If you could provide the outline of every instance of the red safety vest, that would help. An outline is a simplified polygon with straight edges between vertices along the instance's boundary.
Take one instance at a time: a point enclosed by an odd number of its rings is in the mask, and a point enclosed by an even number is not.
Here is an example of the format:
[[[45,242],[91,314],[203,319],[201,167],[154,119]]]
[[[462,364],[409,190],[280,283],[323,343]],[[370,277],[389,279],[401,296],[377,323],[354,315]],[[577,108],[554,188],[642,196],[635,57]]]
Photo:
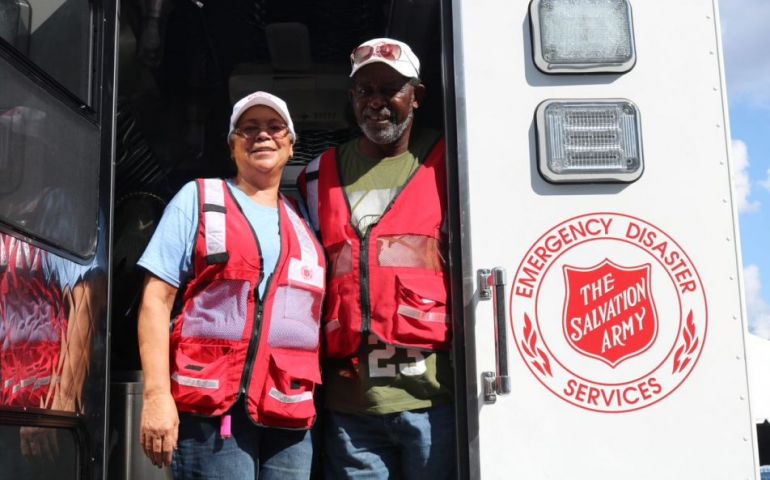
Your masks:
[[[262,260],[258,238],[224,181],[217,179],[197,180],[200,215],[197,238],[193,256],[194,277],[185,290],[183,310],[175,322],[171,336],[171,388],[179,411],[211,416],[222,415],[244,394],[249,415],[256,424],[284,428],[309,428],[315,420],[313,393],[316,385],[321,383],[319,364],[319,324],[324,292],[325,260],[320,245],[292,205],[282,195],[278,203],[281,249],[274,273],[267,281],[264,299],[260,302],[258,288],[262,275]]]
[[[51,275],[47,276],[43,268],[47,252],[9,235],[0,234],[0,321],[0,337],[2,344],[0,351],[0,378],[2,382],[0,404],[7,406],[50,408],[52,399],[49,393],[57,375],[62,339],[66,334],[68,322],[67,310],[57,277]]]
[[[320,227],[320,235],[329,260],[328,293],[324,311],[325,355],[332,358],[345,358],[357,355],[361,340],[371,332],[388,344],[431,351],[449,349],[451,324],[448,312],[448,272],[443,258],[444,246],[442,231],[446,213],[445,146],[442,140],[434,148],[377,222],[362,238],[351,222],[351,212],[340,178],[335,150],[329,150],[308,165],[304,173],[305,197],[309,206],[311,219]]]

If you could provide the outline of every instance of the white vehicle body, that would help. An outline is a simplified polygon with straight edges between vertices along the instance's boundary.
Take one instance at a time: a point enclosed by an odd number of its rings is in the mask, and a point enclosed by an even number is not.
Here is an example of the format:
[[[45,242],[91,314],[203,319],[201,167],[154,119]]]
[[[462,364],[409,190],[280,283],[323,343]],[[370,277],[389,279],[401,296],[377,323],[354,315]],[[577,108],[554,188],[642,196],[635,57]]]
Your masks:
[[[737,218],[731,185],[730,140],[717,4],[716,0],[631,1],[637,63],[626,73],[544,74],[534,63],[528,1],[461,1],[453,3],[455,94],[457,109],[459,212],[462,224],[463,288],[467,348],[475,347],[475,367],[468,361],[468,426],[472,477],[528,479],[755,479],[755,427],[750,412],[744,341],[745,328]],[[536,111],[542,102],[555,99],[627,99],[639,108],[644,172],[632,183],[548,183],[539,172]],[[479,269],[505,268],[506,350],[511,391],[485,402],[483,373],[496,371],[493,302],[482,301]],[[641,321],[632,323],[634,307]],[[601,342],[586,342],[589,335]]]
[[[33,395],[0,409],[0,478],[167,478],[168,471],[154,468],[139,447],[142,385],[135,329],[143,274],[135,265],[167,201],[189,179],[232,175],[225,126],[233,102],[260,88],[279,95],[290,105],[299,139],[281,185],[290,194],[298,172],[322,151],[353,138],[348,109],[350,50],[364,38],[392,37],[409,43],[421,59],[421,78],[429,93],[415,116],[419,125],[444,131],[447,150],[449,250],[457,442],[457,478],[535,480],[705,480],[758,480],[755,423],[770,416],[756,400],[770,396],[763,383],[751,398],[746,365],[746,328],[737,219],[729,154],[730,137],[716,0],[484,0],[170,1],[0,0],[0,248],[0,287],[22,270],[27,294],[0,303],[0,339],[9,344],[8,312],[37,311],[40,298],[75,313],[63,341],[57,368],[80,375],[66,392],[77,406],[42,405]],[[548,73],[547,50],[535,44],[542,30],[531,5],[545,4],[598,10],[611,6],[632,8],[633,58],[604,67]],[[607,142],[616,156],[621,136],[631,168],[596,179],[582,171],[563,184],[564,175],[550,170],[543,155],[564,137],[543,128],[550,115],[589,102],[594,113],[575,116],[574,140]],[[33,461],[23,451],[30,434],[57,434],[55,461]],[[9,261],[11,251],[39,251],[66,275]],[[601,22],[567,23],[561,41],[569,45],[568,33],[593,41],[592,33],[609,27]],[[617,104],[610,127],[583,122],[612,103]],[[15,375],[0,371],[0,401],[13,391]],[[25,375],[18,389],[47,384]],[[624,128],[638,131],[636,143]],[[38,294],[42,284],[51,300]]]

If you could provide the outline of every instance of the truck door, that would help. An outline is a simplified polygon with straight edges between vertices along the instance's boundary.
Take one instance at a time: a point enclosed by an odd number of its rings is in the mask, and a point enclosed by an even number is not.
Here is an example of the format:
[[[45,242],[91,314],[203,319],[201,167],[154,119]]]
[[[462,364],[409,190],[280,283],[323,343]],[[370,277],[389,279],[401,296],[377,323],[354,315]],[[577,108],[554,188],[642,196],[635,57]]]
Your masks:
[[[468,464],[470,477],[528,479],[591,478],[600,479],[757,479],[744,352],[744,323],[737,219],[732,197],[728,120],[716,1],[534,0],[530,3],[502,1],[454,2],[451,7],[456,142],[458,169],[455,173],[455,245],[461,244],[463,330],[466,357]]]
[[[80,0],[0,0],[0,478],[102,479],[109,442],[106,437],[108,349],[107,306],[113,140],[116,2]]]

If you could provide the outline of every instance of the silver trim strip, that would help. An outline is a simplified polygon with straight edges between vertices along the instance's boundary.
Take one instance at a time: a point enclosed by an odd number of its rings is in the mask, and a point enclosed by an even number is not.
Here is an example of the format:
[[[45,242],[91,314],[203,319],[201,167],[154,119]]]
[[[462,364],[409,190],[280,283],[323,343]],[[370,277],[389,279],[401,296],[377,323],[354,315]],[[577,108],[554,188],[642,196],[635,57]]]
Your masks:
[[[214,390],[219,390],[220,384],[218,379],[200,379],[187,376],[180,375],[177,373],[173,373],[170,378],[175,381],[179,384],[184,386]]]
[[[272,387],[269,393],[269,396],[283,403],[291,404],[300,403],[306,401],[313,401],[313,396],[312,392],[304,392],[300,394],[285,394],[279,391],[274,387]]]

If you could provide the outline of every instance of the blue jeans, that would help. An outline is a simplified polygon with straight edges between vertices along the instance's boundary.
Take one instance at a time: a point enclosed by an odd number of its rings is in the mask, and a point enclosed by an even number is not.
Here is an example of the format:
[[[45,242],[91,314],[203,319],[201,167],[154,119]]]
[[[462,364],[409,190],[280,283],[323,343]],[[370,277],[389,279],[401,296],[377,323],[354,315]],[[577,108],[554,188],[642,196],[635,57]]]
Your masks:
[[[761,480],[770,480],[770,465],[762,465],[761,467],[760,465],[760,470]]]
[[[436,480],[453,478],[455,470],[455,421],[453,404],[444,404],[427,409],[382,415],[350,415],[327,411],[325,430],[325,472],[327,480],[346,479],[377,479]]]
[[[309,430],[288,430],[255,426],[247,416],[242,402],[238,402],[231,410],[232,420],[232,437],[225,439],[220,438],[220,418],[210,418],[180,413],[178,448],[173,454],[172,471],[174,479],[281,480],[307,480],[310,476],[312,457],[312,446]]]

